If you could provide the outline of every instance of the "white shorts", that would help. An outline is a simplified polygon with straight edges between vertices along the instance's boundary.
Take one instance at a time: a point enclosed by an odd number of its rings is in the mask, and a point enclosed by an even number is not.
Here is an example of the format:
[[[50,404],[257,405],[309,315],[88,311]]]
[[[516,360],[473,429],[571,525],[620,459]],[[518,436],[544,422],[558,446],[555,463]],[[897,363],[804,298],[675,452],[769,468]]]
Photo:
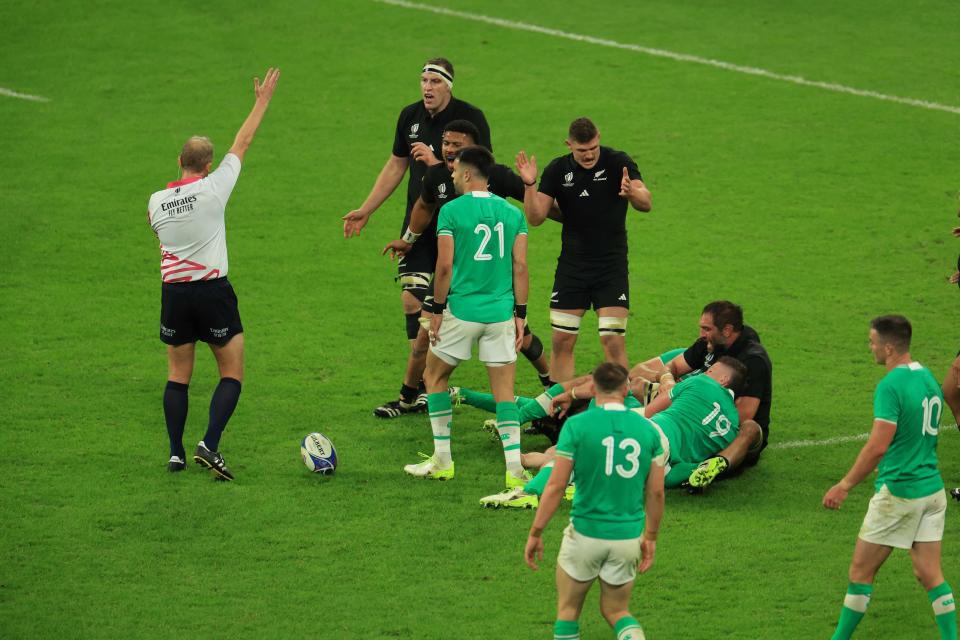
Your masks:
[[[923,498],[913,499],[900,498],[891,494],[885,484],[873,497],[870,501],[868,510],[859,533],[859,538],[874,544],[910,550],[914,542],[936,542],[942,540],[944,528],[946,505],[946,495],[944,489]]]
[[[599,576],[602,581],[612,586],[617,586],[631,582],[635,579],[637,567],[641,554],[639,537],[621,540],[608,540],[589,537],[576,532],[571,523],[566,527],[558,556],[558,564],[572,579],[583,582],[591,581]]]
[[[438,344],[431,346],[431,351],[439,358],[451,366],[457,366],[460,362],[471,359],[472,347],[475,343],[479,345],[478,352],[479,360],[489,366],[502,366],[516,362],[516,326],[513,319],[494,323],[480,323],[457,319],[447,308],[443,314],[443,321],[440,328]]]

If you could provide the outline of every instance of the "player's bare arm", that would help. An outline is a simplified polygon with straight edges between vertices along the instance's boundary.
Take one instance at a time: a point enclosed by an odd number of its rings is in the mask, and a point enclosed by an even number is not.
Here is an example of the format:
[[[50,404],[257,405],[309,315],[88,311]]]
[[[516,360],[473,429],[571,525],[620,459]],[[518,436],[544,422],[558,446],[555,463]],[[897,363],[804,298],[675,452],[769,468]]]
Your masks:
[[[454,254],[454,242],[452,236],[443,235],[438,238],[438,256],[434,281],[434,305],[442,308],[446,303],[452,276],[452,269]],[[434,313],[431,317],[429,336],[431,343],[435,345],[439,342],[439,332],[443,317],[443,313]]]
[[[664,487],[664,467],[652,460],[645,483],[645,527],[641,539],[641,559],[638,565],[638,572],[645,573],[653,565],[656,547],[656,542],[660,525],[664,511],[665,496]]]
[[[402,157],[391,155],[385,164],[377,178],[373,187],[362,205],[357,209],[351,211],[342,218],[344,222],[344,237],[348,238],[355,235],[359,235],[361,230],[367,223],[370,217],[389,197],[400,183],[407,169],[408,159]]]
[[[553,198],[537,190],[537,181],[538,171],[535,156],[527,157],[523,149],[516,155],[516,165],[517,171],[525,185],[524,196],[524,213],[529,226],[538,226],[544,222],[555,204]]]
[[[520,350],[522,345],[529,288],[529,282],[527,262],[527,235],[521,234],[516,236],[512,251],[512,267],[513,287],[515,304],[518,308],[522,307],[524,314],[515,316],[516,330],[516,350]]]
[[[385,255],[389,250],[392,259],[401,257],[409,251],[415,241],[428,227],[436,211],[436,205],[429,205],[419,196],[413,207],[409,224],[403,238],[393,240],[385,246],[381,255]]]
[[[635,210],[646,212],[650,211],[652,207],[652,196],[645,186],[642,180],[637,179],[631,180],[628,174],[628,170],[625,166],[623,170],[619,195],[627,199]]]
[[[266,72],[262,85],[259,78],[254,78],[255,103],[250,113],[238,131],[229,152],[237,156],[242,164],[246,153],[265,114],[274,93],[280,74],[280,69],[270,68]]]
[[[566,489],[573,467],[573,462],[567,458],[558,457],[555,461],[553,471],[540,499],[535,518],[529,533],[524,552],[526,564],[533,570],[538,570],[537,560],[543,560],[543,547],[542,534],[552,518]]]
[[[661,392],[645,407],[643,415],[648,418],[649,418],[666,409],[672,404],[672,399],[668,392]]]
[[[741,396],[735,401],[741,425],[748,420],[753,420],[760,405],[760,398],[749,396]]]
[[[896,424],[882,420],[874,420],[872,432],[853,465],[844,477],[836,484],[827,491],[823,499],[823,506],[829,509],[839,509],[846,498],[850,490],[875,470],[889,447],[896,433]]]

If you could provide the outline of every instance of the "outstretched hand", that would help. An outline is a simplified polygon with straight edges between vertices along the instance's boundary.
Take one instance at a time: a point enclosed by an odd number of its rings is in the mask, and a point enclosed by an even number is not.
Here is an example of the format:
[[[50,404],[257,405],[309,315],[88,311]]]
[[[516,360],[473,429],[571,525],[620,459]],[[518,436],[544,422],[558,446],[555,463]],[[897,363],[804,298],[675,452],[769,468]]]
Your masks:
[[[259,77],[254,77],[254,88],[257,101],[269,102],[271,100],[279,78],[280,72],[279,68],[269,68],[266,73],[262,85]]]
[[[370,215],[359,210],[353,210],[341,218],[344,222],[344,238],[350,238],[351,236],[358,235],[369,219]]]
[[[397,239],[392,241],[385,246],[380,255],[385,255],[389,250],[391,259],[400,259],[409,251],[413,244],[408,243],[401,239]]]
[[[629,175],[627,167],[623,167],[621,183],[620,187],[619,196],[629,198],[631,194],[632,190],[632,182]]]
[[[536,159],[532,154],[528,159],[524,151],[520,150],[516,157],[516,165],[517,171],[524,183],[528,184],[536,182],[538,174]]]

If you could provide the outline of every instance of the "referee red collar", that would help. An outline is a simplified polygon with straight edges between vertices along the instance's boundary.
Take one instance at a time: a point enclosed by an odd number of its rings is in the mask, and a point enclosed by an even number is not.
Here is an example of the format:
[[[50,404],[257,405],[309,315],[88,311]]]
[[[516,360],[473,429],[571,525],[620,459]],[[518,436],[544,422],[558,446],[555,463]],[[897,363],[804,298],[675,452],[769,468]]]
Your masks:
[[[192,177],[171,182],[167,183],[167,188],[172,188],[186,185],[197,181],[203,178],[199,176],[194,176],[196,177]]]

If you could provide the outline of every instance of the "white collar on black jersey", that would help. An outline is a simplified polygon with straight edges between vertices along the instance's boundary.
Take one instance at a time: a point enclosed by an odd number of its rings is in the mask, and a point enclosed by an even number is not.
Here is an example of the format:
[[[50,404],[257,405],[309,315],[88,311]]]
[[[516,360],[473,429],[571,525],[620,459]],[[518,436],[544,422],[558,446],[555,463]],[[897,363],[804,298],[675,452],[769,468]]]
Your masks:
[[[614,411],[626,411],[625,404],[613,402],[609,402],[600,406],[605,410]]]
[[[469,193],[474,197],[483,198],[487,198],[491,197],[492,194],[488,191],[473,191]]]

